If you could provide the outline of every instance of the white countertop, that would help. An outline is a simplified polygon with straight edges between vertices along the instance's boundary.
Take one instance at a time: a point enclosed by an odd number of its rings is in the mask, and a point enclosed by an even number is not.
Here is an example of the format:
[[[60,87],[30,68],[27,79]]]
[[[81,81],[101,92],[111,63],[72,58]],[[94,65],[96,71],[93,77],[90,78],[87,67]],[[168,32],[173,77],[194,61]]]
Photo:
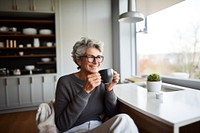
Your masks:
[[[138,111],[150,117],[163,122],[176,128],[195,122],[200,120],[200,91],[182,87],[183,90],[167,92],[163,92],[163,98],[161,99],[156,99],[155,93],[149,92],[147,92],[147,89],[136,85],[137,84],[131,83],[127,83],[129,84],[119,84],[114,87],[114,90],[120,101]]]

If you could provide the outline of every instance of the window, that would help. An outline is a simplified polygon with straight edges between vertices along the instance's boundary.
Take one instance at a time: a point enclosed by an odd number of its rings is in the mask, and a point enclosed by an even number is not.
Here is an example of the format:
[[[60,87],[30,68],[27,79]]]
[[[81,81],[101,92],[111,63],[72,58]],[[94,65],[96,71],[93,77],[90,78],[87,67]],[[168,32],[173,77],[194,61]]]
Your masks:
[[[200,15],[199,17],[200,7],[199,9],[200,1],[198,0],[187,0],[168,8],[151,15],[147,17],[147,33],[143,32],[144,26],[144,22],[136,23],[137,31],[136,37],[137,51],[137,55],[138,75],[144,75],[148,74],[152,72],[157,72],[163,75],[194,79],[200,79]]]

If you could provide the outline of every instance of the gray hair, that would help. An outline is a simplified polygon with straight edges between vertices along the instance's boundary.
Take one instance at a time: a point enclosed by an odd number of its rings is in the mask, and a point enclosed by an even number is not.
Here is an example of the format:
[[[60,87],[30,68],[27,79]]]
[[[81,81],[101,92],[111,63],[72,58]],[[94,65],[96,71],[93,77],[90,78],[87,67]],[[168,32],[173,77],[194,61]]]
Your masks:
[[[84,37],[82,37],[80,41],[77,41],[73,47],[73,51],[71,52],[72,56],[74,62],[78,65],[77,60],[78,60],[82,57],[80,56],[84,56],[85,52],[86,52],[87,48],[92,48],[90,47],[98,49],[100,52],[103,52],[103,44],[104,46],[103,42],[98,41]]]

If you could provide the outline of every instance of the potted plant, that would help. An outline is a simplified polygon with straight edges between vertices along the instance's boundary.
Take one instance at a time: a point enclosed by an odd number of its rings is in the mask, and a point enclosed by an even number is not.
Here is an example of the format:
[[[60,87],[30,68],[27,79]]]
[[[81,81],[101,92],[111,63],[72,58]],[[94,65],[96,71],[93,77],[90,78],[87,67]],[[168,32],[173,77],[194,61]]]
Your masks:
[[[159,92],[161,89],[161,85],[162,83],[160,75],[156,73],[151,73],[151,74],[147,76],[147,90],[150,92]]]

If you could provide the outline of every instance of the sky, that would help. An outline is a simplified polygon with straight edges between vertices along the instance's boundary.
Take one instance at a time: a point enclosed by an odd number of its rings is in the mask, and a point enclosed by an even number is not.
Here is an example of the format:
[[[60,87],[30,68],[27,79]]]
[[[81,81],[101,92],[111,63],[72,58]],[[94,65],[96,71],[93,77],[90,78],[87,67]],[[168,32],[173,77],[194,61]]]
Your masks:
[[[140,33],[137,34],[137,43],[138,53],[141,54],[161,54],[165,53],[176,52],[183,48],[176,44],[180,44],[180,43],[186,47],[187,43],[193,41],[192,39],[191,41],[191,35],[195,32],[192,30],[192,26],[197,26],[200,21],[200,14],[199,16],[200,8],[200,0],[187,0],[168,8],[156,13],[149,16],[148,17],[148,34],[144,34]],[[180,36],[184,42],[185,43],[179,41]],[[181,32],[181,37],[180,35]]]

